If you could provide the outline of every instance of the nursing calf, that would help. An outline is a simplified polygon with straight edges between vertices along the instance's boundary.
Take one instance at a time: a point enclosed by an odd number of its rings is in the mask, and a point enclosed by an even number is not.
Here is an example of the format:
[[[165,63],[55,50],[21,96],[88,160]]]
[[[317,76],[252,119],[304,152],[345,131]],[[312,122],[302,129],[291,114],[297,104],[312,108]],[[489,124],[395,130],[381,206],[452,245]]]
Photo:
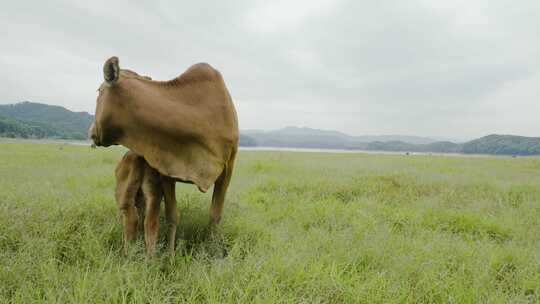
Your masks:
[[[115,171],[116,181],[115,197],[119,208],[124,231],[123,234],[124,252],[126,252],[128,245],[136,236],[139,219],[139,213],[144,213],[144,229],[147,252],[150,256],[154,253],[159,229],[159,218],[160,204],[164,196],[165,200],[165,214],[168,227],[167,234],[168,249],[170,253],[174,253],[174,243],[178,218],[176,207],[177,204],[175,194],[175,182],[172,178],[162,175],[156,170],[149,166],[143,157],[136,155],[133,151],[128,151],[123,157],[117,166]]]

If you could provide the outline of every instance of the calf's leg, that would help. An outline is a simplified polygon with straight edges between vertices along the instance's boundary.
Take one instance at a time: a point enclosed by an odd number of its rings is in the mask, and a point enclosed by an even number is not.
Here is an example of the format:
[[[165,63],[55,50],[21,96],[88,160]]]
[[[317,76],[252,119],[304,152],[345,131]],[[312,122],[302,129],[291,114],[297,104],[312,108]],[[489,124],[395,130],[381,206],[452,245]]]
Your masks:
[[[118,206],[123,227],[123,247],[124,253],[127,253],[128,245],[136,236],[138,219],[137,211],[135,207],[137,193],[140,187],[142,179],[142,161],[134,154],[127,152],[118,165],[115,171],[116,179],[116,187],[115,196]]]
[[[135,199],[135,206],[137,210],[138,218],[139,219],[137,227],[137,234],[140,230],[140,232],[144,232],[144,221],[146,209],[145,207],[144,196],[142,192],[142,189],[139,189]]]
[[[177,204],[175,192],[175,180],[169,177],[161,176],[162,185],[164,194],[165,202],[165,212],[167,224],[167,236],[168,250],[171,255],[174,255],[175,249],[175,243],[176,231],[179,219],[177,208]]]
[[[128,245],[135,239],[137,230],[138,221],[138,217],[136,208],[132,204],[128,203],[123,203],[120,208],[121,215],[123,228],[123,245],[124,253],[127,254]]]
[[[159,173],[147,165],[145,167],[142,185],[142,190],[145,202],[145,220],[144,222],[145,238],[146,247],[148,256],[153,256],[154,254],[159,231],[159,217],[160,205],[163,195]]]

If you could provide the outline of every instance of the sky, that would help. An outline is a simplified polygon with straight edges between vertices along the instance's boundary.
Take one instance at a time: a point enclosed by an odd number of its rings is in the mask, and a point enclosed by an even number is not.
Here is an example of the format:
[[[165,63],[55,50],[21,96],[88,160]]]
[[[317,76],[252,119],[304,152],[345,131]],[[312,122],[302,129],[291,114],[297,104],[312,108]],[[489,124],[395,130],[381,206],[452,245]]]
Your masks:
[[[75,111],[95,112],[96,89],[103,80],[102,67],[107,58],[118,55],[121,66],[160,81],[176,77],[196,62],[207,62],[219,70],[224,77],[237,109],[241,129],[273,129],[289,126],[300,126],[341,131],[353,135],[403,134],[462,140],[494,133],[540,136],[540,1],[463,0],[447,1],[417,0],[400,1],[282,0],[180,1],[18,1],[5,2],[0,13],[0,104],[29,101],[60,105]]]

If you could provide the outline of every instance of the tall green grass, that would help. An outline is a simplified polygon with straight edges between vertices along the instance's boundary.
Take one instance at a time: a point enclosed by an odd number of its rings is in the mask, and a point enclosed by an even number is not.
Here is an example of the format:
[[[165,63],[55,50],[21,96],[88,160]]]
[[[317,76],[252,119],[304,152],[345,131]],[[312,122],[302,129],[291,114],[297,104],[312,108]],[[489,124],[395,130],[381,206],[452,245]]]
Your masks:
[[[540,158],[453,157],[240,151],[222,222],[214,234],[207,229],[210,193],[201,194],[193,186],[178,184],[177,189],[181,222],[178,228],[177,254],[172,260],[161,249],[155,260],[146,261],[142,237],[126,257],[121,254],[121,228],[113,195],[115,165],[125,150],[121,148],[93,149],[81,146],[51,144],[0,143],[0,303],[25,303],[46,302],[69,303],[447,303],[475,303],[540,302]],[[165,243],[163,231],[160,245]]]

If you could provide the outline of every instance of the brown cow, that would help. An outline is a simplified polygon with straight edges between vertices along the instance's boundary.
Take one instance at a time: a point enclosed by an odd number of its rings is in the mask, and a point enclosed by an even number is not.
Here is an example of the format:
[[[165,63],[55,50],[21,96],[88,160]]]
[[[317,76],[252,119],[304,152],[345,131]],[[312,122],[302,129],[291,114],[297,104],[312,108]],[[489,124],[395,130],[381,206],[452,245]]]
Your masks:
[[[210,215],[211,224],[217,224],[221,217],[225,196],[231,177],[238,146],[238,125],[236,113],[232,100],[220,73],[207,64],[196,64],[178,77],[169,81],[155,81],[131,71],[120,69],[118,58],[113,57],[104,62],[104,82],[99,89],[95,114],[95,120],[89,131],[90,137],[97,146],[107,146],[119,144],[129,148],[134,154],[127,154],[128,160],[133,157],[135,164],[128,171],[141,166],[141,160],[146,163],[144,172],[159,173],[166,204],[171,221],[168,236],[170,249],[174,252],[174,234],[176,230],[176,220],[172,213],[176,214],[175,181],[195,184],[201,192],[206,192],[213,183],[214,186]],[[145,232],[149,253],[154,249],[155,240],[150,235],[157,235],[157,231]],[[127,217],[123,221],[129,231],[133,224],[132,209],[123,211]],[[142,189],[144,194],[146,188],[143,176]],[[154,184],[158,184],[158,179],[153,179]],[[158,228],[147,226],[150,230]],[[160,190],[157,186],[151,189]]]

